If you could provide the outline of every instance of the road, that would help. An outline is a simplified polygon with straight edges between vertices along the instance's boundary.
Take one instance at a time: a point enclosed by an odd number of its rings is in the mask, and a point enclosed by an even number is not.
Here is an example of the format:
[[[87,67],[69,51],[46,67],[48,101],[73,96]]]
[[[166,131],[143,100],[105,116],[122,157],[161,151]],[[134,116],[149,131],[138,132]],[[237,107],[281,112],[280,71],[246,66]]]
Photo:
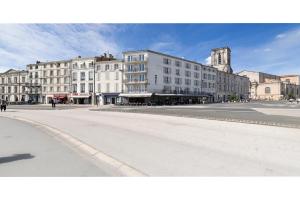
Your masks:
[[[276,102],[278,103],[272,102],[259,103],[255,102],[256,103],[234,103],[216,104],[194,105],[172,106],[155,106],[151,107],[135,106],[127,107],[129,106],[120,106],[100,108],[93,108],[90,110],[101,111],[122,112],[150,114],[196,118],[229,121],[257,124],[294,128],[300,128],[300,104],[291,104]]]
[[[55,139],[41,130],[28,124],[15,120],[4,118],[0,116],[0,125],[1,129],[0,134],[0,176],[109,176],[114,175],[109,173],[109,171],[100,169],[95,161],[91,160],[81,153],[76,151],[70,147]]]
[[[281,176],[300,175],[300,130],[298,129],[231,122],[181,117],[144,114],[111,112],[97,111],[90,111],[85,108],[68,110],[17,110],[5,113],[5,115],[22,117],[55,127],[71,135],[109,155],[131,166],[149,176]]]

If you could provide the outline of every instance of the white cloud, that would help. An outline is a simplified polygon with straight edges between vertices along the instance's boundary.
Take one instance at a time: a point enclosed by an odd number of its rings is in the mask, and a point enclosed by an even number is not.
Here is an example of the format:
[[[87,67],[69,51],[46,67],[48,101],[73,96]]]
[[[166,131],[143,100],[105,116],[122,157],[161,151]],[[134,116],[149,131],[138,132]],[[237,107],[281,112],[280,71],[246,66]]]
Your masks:
[[[264,71],[269,73],[282,74],[300,74],[300,56],[299,58],[300,50],[300,28],[287,31],[278,35],[272,40],[254,48],[251,47],[235,49],[235,54],[232,59],[234,63],[238,63],[236,68],[238,68],[237,71],[241,71],[243,69],[243,65],[247,65],[249,70]]]
[[[205,64],[210,65],[211,63],[211,56],[210,56],[206,58],[204,62]]]
[[[283,34],[278,34],[276,37],[278,39],[283,38],[287,35]]]
[[[92,56],[101,54],[105,51],[109,51],[110,53],[117,54],[122,51],[115,41],[113,34],[116,31],[117,27],[110,25],[86,24],[83,25],[79,24],[13,24],[2,24],[0,27],[0,66],[0,70],[5,70],[13,66],[24,66],[37,60],[45,61],[46,60],[52,60],[72,58],[79,55],[86,56]]]

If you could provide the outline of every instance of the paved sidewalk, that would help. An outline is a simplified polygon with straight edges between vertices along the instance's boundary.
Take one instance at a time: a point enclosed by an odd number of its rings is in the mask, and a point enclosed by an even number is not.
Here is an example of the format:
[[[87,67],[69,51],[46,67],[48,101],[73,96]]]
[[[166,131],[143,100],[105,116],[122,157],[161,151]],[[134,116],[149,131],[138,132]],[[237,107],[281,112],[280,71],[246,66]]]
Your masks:
[[[168,116],[151,115],[128,113],[106,112],[93,112],[83,108],[82,109],[49,111],[45,110],[35,111],[21,110],[5,113],[5,115],[18,116],[44,123],[68,133],[86,143],[150,176],[263,176],[286,175],[300,175],[300,130],[297,129],[219,121]]]

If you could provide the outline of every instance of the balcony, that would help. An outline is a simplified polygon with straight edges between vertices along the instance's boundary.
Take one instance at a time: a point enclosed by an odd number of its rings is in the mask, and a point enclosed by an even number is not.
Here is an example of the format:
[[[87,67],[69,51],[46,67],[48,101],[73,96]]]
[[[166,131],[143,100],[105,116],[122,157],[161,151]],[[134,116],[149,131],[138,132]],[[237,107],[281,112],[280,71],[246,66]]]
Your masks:
[[[146,79],[144,80],[135,79],[131,80],[126,80],[124,81],[126,85],[127,84],[147,84],[148,82],[148,80]]]
[[[126,60],[125,59],[125,63],[133,63],[131,64],[140,63],[147,63],[147,60],[139,60],[139,58],[132,58],[130,61]]]
[[[30,87],[39,87],[42,86],[38,83],[25,83],[25,86]]]
[[[138,70],[125,71],[125,74],[134,74],[147,73],[147,70],[146,69],[142,71]]]

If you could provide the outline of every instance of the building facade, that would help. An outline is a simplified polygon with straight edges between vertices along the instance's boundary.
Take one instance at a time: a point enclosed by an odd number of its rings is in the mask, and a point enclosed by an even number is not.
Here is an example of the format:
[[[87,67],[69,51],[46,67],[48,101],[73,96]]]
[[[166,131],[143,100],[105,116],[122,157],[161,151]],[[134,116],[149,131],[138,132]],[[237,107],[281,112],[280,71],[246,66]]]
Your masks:
[[[299,83],[300,79],[299,75],[287,75],[281,76],[269,74],[261,72],[247,71],[245,70],[239,73],[239,74],[243,76],[247,76],[250,81],[250,98],[256,100],[278,100],[294,98],[300,98],[300,85]]]
[[[27,75],[27,71],[23,70],[17,70],[11,69],[1,74],[0,75],[0,99],[5,100],[8,102],[13,103],[24,103],[29,100],[28,99],[28,91],[26,88],[28,76]]]
[[[222,102],[230,100],[245,100],[249,98],[249,87],[250,83],[249,78],[245,76],[241,76],[237,74],[234,74],[231,65],[231,51],[229,47],[225,47],[219,48],[212,49],[211,54],[211,65],[217,69],[218,69],[217,74],[216,102]]]
[[[124,65],[124,73],[125,77],[124,84],[125,92],[119,96],[124,97],[125,101],[131,102],[142,103],[170,104],[171,103],[195,103],[205,101],[214,102],[214,97],[216,85],[216,69],[212,67],[203,65],[199,63],[181,58],[153,51],[149,50],[142,50],[140,51],[128,51],[123,53]]]
[[[27,69],[29,77],[28,90],[29,88],[29,99],[35,102],[42,103],[50,103],[51,99],[55,99],[62,103],[66,103],[69,100],[70,96],[70,60],[60,60],[62,61],[41,62],[37,61],[36,64],[31,64],[27,65]]]

